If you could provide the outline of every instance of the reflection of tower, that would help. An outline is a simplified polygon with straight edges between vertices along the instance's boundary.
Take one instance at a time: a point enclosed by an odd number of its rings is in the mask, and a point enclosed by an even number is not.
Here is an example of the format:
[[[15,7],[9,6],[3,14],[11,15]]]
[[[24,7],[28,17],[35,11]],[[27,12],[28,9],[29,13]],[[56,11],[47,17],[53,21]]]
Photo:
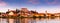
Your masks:
[[[16,23],[20,23],[20,19],[16,18],[18,19],[14,19],[14,22]]]

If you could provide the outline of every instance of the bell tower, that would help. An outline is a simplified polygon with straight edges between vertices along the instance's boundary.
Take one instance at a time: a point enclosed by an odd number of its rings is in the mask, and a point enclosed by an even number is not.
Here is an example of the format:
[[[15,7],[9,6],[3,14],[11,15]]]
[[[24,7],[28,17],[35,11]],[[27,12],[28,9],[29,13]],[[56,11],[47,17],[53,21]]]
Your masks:
[[[9,9],[8,10],[9,12]]]
[[[48,16],[47,9],[45,12],[46,16]]]

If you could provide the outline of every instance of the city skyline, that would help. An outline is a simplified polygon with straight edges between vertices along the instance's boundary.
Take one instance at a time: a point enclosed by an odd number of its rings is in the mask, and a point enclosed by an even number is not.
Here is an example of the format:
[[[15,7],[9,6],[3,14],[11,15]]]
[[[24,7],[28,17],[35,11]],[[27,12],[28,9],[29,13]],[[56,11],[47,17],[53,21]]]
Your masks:
[[[49,10],[42,11],[42,10],[38,12],[37,10],[34,9],[34,10],[31,10],[31,9],[30,10],[28,8],[24,8],[23,10],[26,9],[27,11],[35,11],[39,13],[46,13],[46,11],[47,11],[47,13],[50,13],[50,11]],[[16,11],[17,8],[14,9],[8,8],[8,9],[4,8],[3,9],[6,9],[6,10],[3,12],[6,13],[9,10],[9,11]],[[21,10],[22,8],[18,9],[18,10]],[[0,10],[0,12],[2,12],[2,10]],[[56,10],[52,10],[52,12]],[[43,9],[44,10],[44,9]],[[42,12],[41,11],[42,11]],[[56,13],[56,12],[55,12]],[[58,13],[59,13],[59,12]]]
[[[15,8],[19,9],[24,8],[28,8],[28,10],[36,10],[36,11],[41,13],[45,13],[46,9],[49,13],[60,13],[60,1],[59,3],[60,0],[0,0],[0,12],[5,12],[9,9],[17,9]]]

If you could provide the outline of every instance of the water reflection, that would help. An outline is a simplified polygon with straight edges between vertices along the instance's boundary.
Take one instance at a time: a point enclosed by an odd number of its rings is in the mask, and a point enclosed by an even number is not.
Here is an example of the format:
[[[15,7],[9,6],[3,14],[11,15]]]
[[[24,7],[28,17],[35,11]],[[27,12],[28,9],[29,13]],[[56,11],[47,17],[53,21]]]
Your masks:
[[[59,17],[51,17],[49,18],[13,18],[15,19],[11,18],[0,18],[0,23],[60,23],[60,21]],[[1,21],[1,19],[2,19],[2,20]]]
[[[0,18],[1,20],[0,19],[1,23],[9,23],[6,21],[8,20],[4,18]]]
[[[14,23],[14,19],[9,19],[9,23]]]
[[[0,19],[0,23],[1,23],[1,17]]]

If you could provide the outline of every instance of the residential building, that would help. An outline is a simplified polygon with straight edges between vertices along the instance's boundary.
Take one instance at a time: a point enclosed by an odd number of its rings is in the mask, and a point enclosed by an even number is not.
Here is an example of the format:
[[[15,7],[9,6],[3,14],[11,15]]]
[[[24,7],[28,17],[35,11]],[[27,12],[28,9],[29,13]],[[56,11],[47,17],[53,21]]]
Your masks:
[[[17,16],[17,14],[15,10],[10,10],[9,12],[9,9],[6,13],[7,15],[12,16]]]

